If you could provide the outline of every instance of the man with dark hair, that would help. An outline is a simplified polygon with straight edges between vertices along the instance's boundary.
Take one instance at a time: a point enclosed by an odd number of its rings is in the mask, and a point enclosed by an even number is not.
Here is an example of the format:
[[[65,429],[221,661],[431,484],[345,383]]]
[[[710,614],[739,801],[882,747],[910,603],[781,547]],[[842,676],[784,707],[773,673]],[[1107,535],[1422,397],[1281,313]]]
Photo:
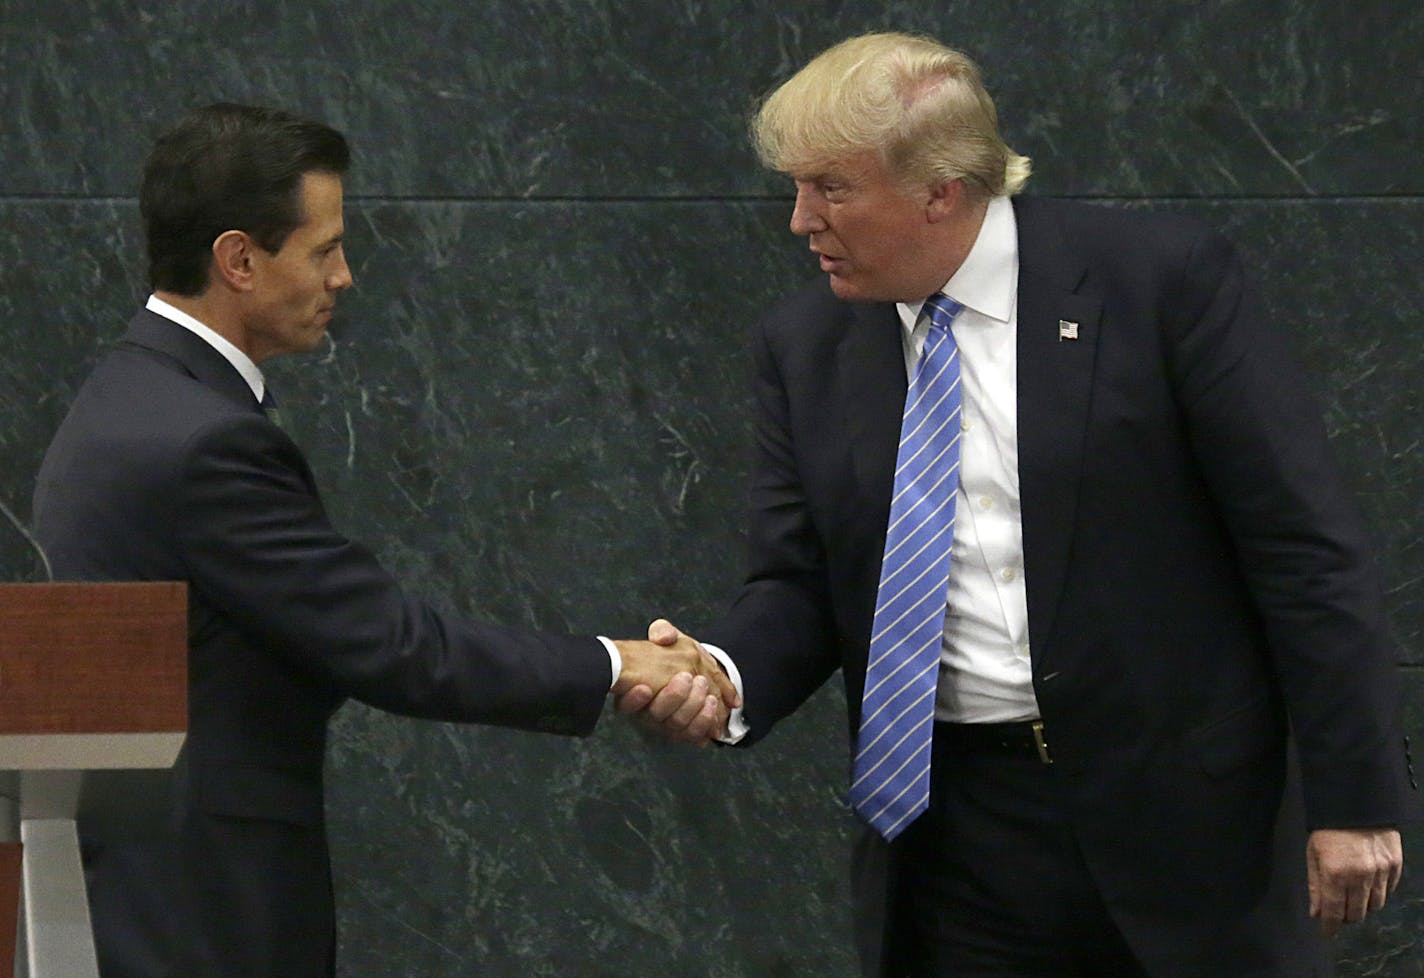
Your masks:
[[[313,349],[322,339],[338,294],[353,283],[343,251],[342,180],[349,156],[343,136],[323,125],[267,109],[220,104],[197,112],[159,140],[145,170],[141,202],[155,291],[116,347],[85,382],[44,459],[34,498],[36,533],[60,578],[75,580],[185,580],[189,586],[189,731],[164,817],[139,828],[86,821],[80,830],[101,971],[108,978],[321,978],[334,972],[334,916],[323,814],[322,767],[328,718],[347,697],[405,715],[568,734],[590,733],[610,691],[671,686],[697,715],[694,733],[714,732],[737,696],[714,663],[691,642],[670,650],[648,643],[552,635],[455,619],[404,593],[371,553],[330,526],[304,455],[263,410],[271,401],[258,365],[274,355]]]
[[[157,139],[144,172],[140,200],[148,248],[152,288],[194,297],[207,289],[212,243],[226,230],[241,227],[265,251],[276,253],[287,236],[303,222],[302,200],[297,191],[306,173],[316,172],[344,176],[350,161],[350,149],[341,133],[325,125],[266,108],[219,103],[191,115]]]
[[[1031,168],[1000,139],[994,106],[969,58],[928,38],[883,33],[849,40],[819,55],[764,101],[753,128],[762,160],[795,180],[791,231],[806,238],[826,277],[780,303],[755,330],[756,452],[751,485],[750,572],[729,617],[699,633],[731,655],[743,684],[750,744],[842,668],[850,711],[850,803],[865,824],[857,861],[857,929],[867,977],[920,978],[1304,978],[1329,972],[1318,929],[1329,933],[1382,907],[1402,871],[1398,824],[1417,800],[1398,719],[1390,644],[1367,536],[1334,467],[1303,377],[1258,307],[1233,248],[1219,235],[1187,219],[1016,196]],[[679,700],[636,689],[619,702],[677,730],[694,715]]]

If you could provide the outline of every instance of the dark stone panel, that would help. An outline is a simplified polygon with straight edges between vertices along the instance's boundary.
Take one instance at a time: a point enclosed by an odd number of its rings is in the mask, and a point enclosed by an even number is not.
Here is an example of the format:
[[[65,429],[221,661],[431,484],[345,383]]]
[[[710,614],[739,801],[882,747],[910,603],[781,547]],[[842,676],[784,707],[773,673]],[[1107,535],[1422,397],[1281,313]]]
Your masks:
[[[375,548],[411,586],[464,613],[555,629],[635,635],[658,613],[695,628],[718,614],[737,581],[747,425],[742,333],[760,309],[815,270],[785,226],[785,203],[354,203],[347,212],[355,288],[340,304],[332,342],[316,355],[272,363],[268,372],[296,438],[307,448],[336,523]],[[610,719],[585,741],[408,721],[353,705],[338,716],[330,756],[330,815],[339,895],[342,974],[706,975],[745,978],[852,974],[845,862],[851,827],[839,803],[846,763],[841,692],[833,683],[755,752],[698,752],[645,744],[636,729]],[[1422,260],[1418,202],[1177,204],[1231,233],[1258,272],[1268,307],[1297,337],[1355,488],[1382,538],[1392,614],[1410,662],[1424,661],[1418,403],[1420,295],[1409,283],[1379,274]],[[135,207],[128,202],[0,202],[0,497],[24,527],[38,461],[80,379],[144,294]],[[1411,876],[1391,911],[1341,941],[1342,975],[1416,978],[1424,898]],[[0,571],[8,581],[39,576],[38,562],[16,528],[0,525]],[[1411,726],[1422,743],[1418,671],[1408,672]],[[1424,865],[1417,834],[1410,834],[1411,862]]]
[[[135,207],[102,203],[0,203],[0,460],[0,581],[44,580],[44,564],[29,540],[30,496],[44,450],[105,344],[121,332],[124,323],[144,297],[142,266],[137,262],[143,246]]]
[[[835,40],[867,30],[897,29],[931,33],[981,60],[1011,143],[1038,161],[1040,192],[1081,195],[1280,195],[1418,193],[1424,185],[1419,156],[1424,83],[1416,58],[1424,39],[1424,7],[1387,0],[1136,4],[1129,0],[999,5],[851,0],[803,6],[723,0],[675,3],[545,0],[460,5],[412,0],[138,4],[108,0],[14,0],[0,7],[0,101],[9,111],[0,131],[0,194],[130,194],[149,139],[190,107],[218,98],[281,104],[325,119],[349,132],[360,154],[352,189],[370,196],[696,196],[780,192],[785,184],[758,169],[745,143],[745,118],[754,99]]]
[[[341,974],[515,975],[657,978],[677,973],[742,978],[852,974],[847,871],[851,821],[836,800],[846,765],[842,730],[843,698],[828,688],[752,756],[734,751],[692,751],[651,744],[627,724],[606,721],[594,738],[579,742],[532,738],[495,729],[417,725],[358,708],[342,711],[331,756],[331,811],[342,933]]]
[[[1424,169],[1413,163],[1398,167],[1394,161],[1420,140],[1423,79],[1414,67],[1424,32],[1424,9],[1382,0],[1347,6],[1325,2],[1105,4],[1077,1],[1033,6],[1030,17],[1022,6],[992,24],[984,44],[964,45],[969,52],[980,51],[1007,138],[1040,165],[1037,192],[1068,195],[1205,196],[1417,193],[1424,182]]]

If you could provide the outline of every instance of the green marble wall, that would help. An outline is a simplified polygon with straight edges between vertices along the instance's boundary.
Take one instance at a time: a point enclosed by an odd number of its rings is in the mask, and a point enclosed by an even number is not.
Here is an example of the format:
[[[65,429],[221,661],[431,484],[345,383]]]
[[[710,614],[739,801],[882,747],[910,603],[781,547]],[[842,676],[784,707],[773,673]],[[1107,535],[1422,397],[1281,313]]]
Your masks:
[[[189,107],[218,98],[276,103],[321,117],[347,131],[357,152],[348,187],[348,249],[355,278],[321,354],[274,363],[268,373],[342,528],[376,548],[411,586],[468,615],[570,631],[638,634],[655,613],[693,624],[716,616],[738,581],[747,413],[742,335],[762,307],[817,272],[786,225],[787,186],[756,168],[743,136],[750,101],[829,42],[868,28],[926,30],[967,49],[983,63],[1011,144],[1035,159],[1033,191],[1193,213],[1228,231],[1251,261],[1270,308],[1297,338],[1361,505],[1378,531],[1415,743],[1424,745],[1424,403],[1424,299],[1416,270],[1424,260],[1423,7],[1387,1],[975,3],[526,0],[522,2],[164,3],[0,1],[0,579],[38,579],[39,565],[25,539],[34,471],[78,383],[145,294],[134,187],[150,139]],[[828,687],[754,753],[691,751],[656,745],[611,717],[585,741],[399,720],[353,705],[338,714],[329,761],[329,807],[338,888],[342,976],[810,977],[851,975],[841,692]],[[1424,832],[1407,835],[1412,870],[1391,909],[1337,942],[1342,976],[1424,977]]]

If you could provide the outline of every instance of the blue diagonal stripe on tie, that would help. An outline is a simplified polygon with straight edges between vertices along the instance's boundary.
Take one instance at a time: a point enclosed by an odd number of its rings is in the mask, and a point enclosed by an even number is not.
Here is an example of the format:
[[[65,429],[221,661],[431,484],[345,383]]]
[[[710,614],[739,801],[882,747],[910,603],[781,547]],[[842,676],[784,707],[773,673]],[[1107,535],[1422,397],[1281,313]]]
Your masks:
[[[924,348],[907,390],[882,567],[866,673],[857,750],[853,767],[850,799],[857,812],[889,840],[927,807],[934,705],[944,621],[958,477],[961,398],[958,353],[950,326],[961,305],[938,292],[924,304],[930,325]]]

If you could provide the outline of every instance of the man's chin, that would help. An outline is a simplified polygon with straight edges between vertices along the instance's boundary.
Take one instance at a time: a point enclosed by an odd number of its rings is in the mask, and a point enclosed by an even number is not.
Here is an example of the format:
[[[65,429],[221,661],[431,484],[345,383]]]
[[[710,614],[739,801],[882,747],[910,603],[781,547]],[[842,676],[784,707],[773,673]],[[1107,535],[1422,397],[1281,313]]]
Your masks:
[[[855,285],[844,276],[833,273],[829,273],[828,277],[830,288],[839,299],[851,301],[864,298]]]
[[[831,273],[828,277],[831,290],[840,299],[845,301],[866,302],[875,302],[898,301],[883,294],[878,290],[867,288],[866,283],[862,281],[858,282],[847,277]]]
[[[295,339],[293,344],[294,348],[292,352],[299,353],[308,353],[320,349],[327,336],[327,323],[323,321],[314,325]]]

